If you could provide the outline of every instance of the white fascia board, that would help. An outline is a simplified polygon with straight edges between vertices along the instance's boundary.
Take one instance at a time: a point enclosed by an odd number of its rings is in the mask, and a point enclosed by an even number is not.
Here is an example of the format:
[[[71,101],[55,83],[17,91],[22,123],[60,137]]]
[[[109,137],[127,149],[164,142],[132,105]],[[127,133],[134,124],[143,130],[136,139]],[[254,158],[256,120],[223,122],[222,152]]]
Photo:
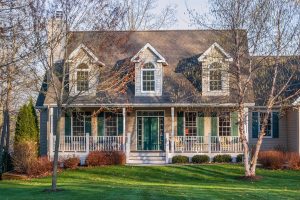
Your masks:
[[[99,61],[98,57],[87,47],[83,44],[80,44],[69,56],[67,60],[69,62],[71,62],[73,58],[77,56],[82,48],[88,55],[92,57],[92,59],[96,62],[94,63],[98,64],[102,66],[106,66],[105,65],[103,62]]]
[[[96,104],[92,103],[90,104],[86,103],[88,104],[72,104],[68,106],[71,107],[235,107],[238,105],[234,103],[223,103],[225,104],[213,103],[196,104],[184,103],[172,103],[174,104],[168,103],[142,103],[136,104],[132,103],[120,104],[112,104],[114,103],[108,104],[100,104],[102,103]],[[245,106],[247,107],[251,107],[255,104],[251,103],[246,103]],[[54,104],[48,104],[48,106],[52,107],[56,107],[58,105]],[[65,106],[67,105],[62,105]]]
[[[134,55],[131,59],[131,63],[132,62],[136,63],[142,61],[139,59],[137,59],[141,53],[145,51],[147,48],[151,50],[159,59],[157,62],[163,63],[164,65],[168,65],[168,64],[163,56],[151,45],[149,44],[151,43],[147,43],[142,49],[140,49],[138,53]]]
[[[224,60],[231,62],[233,61],[233,59],[219,44],[215,42],[215,43],[208,48],[198,59],[199,62],[203,62],[201,61],[205,60],[206,56],[210,54],[209,53],[213,50],[212,49],[216,48],[220,50],[219,51],[227,58]]]

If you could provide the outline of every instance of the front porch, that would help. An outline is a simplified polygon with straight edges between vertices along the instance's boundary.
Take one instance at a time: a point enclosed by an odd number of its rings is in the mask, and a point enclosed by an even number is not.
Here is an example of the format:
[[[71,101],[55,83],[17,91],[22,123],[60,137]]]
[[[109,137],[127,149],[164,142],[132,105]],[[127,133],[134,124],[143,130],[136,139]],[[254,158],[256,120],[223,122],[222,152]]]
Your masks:
[[[59,151],[61,157],[70,156],[79,156],[83,162],[90,151],[123,151],[126,155],[127,159],[127,163],[134,163],[136,159],[147,160],[160,160],[160,164],[170,163],[172,157],[176,155],[185,155],[191,157],[196,154],[206,154],[212,159],[215,154],[230,154],[234,157],[243,151],[242,144],[239,137],[235,113],[227,109],[225,112],[219,108],[209,112],[199,109],[190,110],[171,107],[173,108],[152,108],[154,109],[137,108],[131,109],[130,112],[124,108],[120,111],[112,112],[102,112],[97,115],[93,115],[93,109],[81,109],[79,116],[74,112],[70,115],[64,117],[62,124]],[[50,120],[50,130],[48,148],[49,156],[53,158],[56,138],[53,130],[55,130],[53,123],[54,121]],[[53,119],[53,109],[50,113],[49,119]],[[221,113],[225,113],[226,117],[216,114],[217,112]]]
[[[160,157],[164,157],[164,163],[170,163],[171,158],[175,155],[186,155],[191,157],[196,154],[206,154],[212,159],[213,156],[217,154],[232,154],[233,157],[242,152],[243,150],[242,144],[238,136],[222,136],[224,137],[216,136],[176,136],[172,137],[167,133],[166,133],[164,150],[157,151],[149,150],[133,151],[130,149],[131,133],[127,134],[124,144],[123,136],[90,136],[88,132],[85,136],[65,136],[61,138],[59,148],[60,156],[79,156],[83,162],[90,151],[123,151],[126,155],[128,164],[132,153],[137,154],[142,153],[144,157],[156,153],[163,152]],[[56,140],[56,136],[53,135],[51,152],[50,156],[52,157],[54,153],[54,149]]]

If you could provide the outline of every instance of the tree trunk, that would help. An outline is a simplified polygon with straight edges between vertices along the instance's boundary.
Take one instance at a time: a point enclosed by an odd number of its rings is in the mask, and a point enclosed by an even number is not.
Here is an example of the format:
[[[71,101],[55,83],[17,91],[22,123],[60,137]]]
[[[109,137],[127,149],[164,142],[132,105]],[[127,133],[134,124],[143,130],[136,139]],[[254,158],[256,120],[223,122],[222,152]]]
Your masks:
[[[57,177],[58,161],[59,153],[60,135],[61,120],[62,116],[62,108],[60,107],[58,107],[57,112],[58,115],[57,120],[56,135],[55,148],[53,164],[52,181],[52,191],[56,191],[57,189]]]
[[[3,119],[2,132],[0,146],[0,176],[3,172],[2,170],[3,168],[3,156],[4,144],[6,133],[6,116],[4,110],[3,113]]]

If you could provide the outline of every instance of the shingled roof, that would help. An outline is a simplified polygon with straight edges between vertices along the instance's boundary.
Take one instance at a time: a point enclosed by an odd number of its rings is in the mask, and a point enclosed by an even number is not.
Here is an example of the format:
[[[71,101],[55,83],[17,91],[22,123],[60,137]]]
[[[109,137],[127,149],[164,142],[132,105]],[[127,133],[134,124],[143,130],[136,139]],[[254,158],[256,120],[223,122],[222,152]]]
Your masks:
[[[201,71],[201,63],[197,62],[197,58],[207,50],[212,44],[217,43],[229,54],[232,52],[232,45],[228,30],[165,30],[163,31],[136,31],[132,32],[126,31],[88,31],[70,32],[68,44],[68,54],[72,53],[79,45],[83,44],[93,52],[104,66],[107,71],[114,70],[114,67],[121,61],[132,58],[145,44],[149,43],[164,57],[169,66],[164,67],[162,96],[154,97],[136,97],[134,93],[134,83],[129,83],[125,94],[120,94],[108,91],[106,92],[97,93],[97,96],[82,96],[76,99],[74,103],[83,104],[145,104],[149,103],[166,104],[172,104],[176,103],[187,104],[223,104],[236,103],[236,99],[235,90],[230,90],[230,96],[223,96],[205,97],[201,95],[201,81],[187,76],[184,72],[187,70]],[[252,103],[253,101],[252,92],[249,92],[245,102]],[[44,104],[51,104],[53,100],[46,97]],[[246,44],[244,44],[247,50]]]

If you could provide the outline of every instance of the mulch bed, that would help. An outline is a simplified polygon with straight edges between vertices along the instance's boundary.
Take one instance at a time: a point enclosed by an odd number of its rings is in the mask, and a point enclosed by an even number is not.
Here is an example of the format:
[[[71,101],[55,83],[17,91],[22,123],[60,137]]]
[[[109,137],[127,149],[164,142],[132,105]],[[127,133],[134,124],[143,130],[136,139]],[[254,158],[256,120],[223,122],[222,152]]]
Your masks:
[[[242,177],[237,177],[237,179],[247,181],[254,182],[255,181],[259,181],[264,177],[260,176],[240,176]]]
[[[1,179],[4,180],[26,180],[30,179],[30,177],[24,174],[20,174],[13,171],[11,172],[9,172],[3,173]]]

